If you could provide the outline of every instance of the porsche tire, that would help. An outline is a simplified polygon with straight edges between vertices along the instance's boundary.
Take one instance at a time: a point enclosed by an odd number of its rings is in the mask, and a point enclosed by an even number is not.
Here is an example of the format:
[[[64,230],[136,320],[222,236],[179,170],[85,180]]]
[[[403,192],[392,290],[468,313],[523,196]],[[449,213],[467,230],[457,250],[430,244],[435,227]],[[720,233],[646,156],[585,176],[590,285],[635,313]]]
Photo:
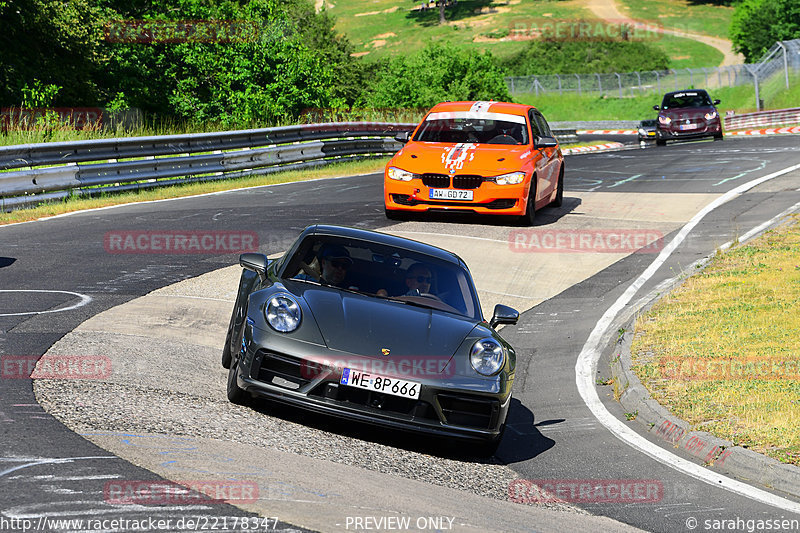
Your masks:
[[[228,375],[226,393],[227,391],[227,397],[230,402],[238,405],[242,405],[246,404],[248,397],[247,392],[239,387],[237,382],[237,378],[239,363],[239,359],[238,355],[232,359]]]
[[[476,456],[483,458],[488,458],[494,456],[502,440],[505,430],[505,424],[503,424],[499,434],[495,438],[486,441],[478,445],[476,449]]]

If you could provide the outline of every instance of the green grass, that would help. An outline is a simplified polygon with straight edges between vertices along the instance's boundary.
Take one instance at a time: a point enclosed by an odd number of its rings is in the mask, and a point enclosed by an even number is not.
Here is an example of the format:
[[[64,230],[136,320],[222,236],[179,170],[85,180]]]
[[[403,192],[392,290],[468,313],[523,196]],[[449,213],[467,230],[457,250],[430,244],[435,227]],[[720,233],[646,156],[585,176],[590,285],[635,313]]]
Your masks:
[[[656,400],[678,417],[688,421],[697,430],[705,431],[788,463],[800,464],[800,319],[800,226],[796,217],[792,222],[769,232],[748,244],[716,256],[703,272],[689,279],[678,289],[661,300],[645,315],[638,320],[632,349],[634,370]],[[729,373],[724,366],[740,369]],[[766,360],[767,366],[757,366]]]
[[[447,10],[448,22],[443,25],[438,25],[438,10],[434,9],[422,13],[416,10],[420,2],[389,0],[331,0],[326,4],[328,13],[336,17],[336,29],[348,36],[355,46],[355,52],[369,60],[413,52],[422,48],[430,41],[448,41],[458,46],[488,51],[500,58],[508,57],[525,48],[527,41],[514,39],[515,30],[522,30],[523,36],[532,28],[539,28],[547,23],[582,20],[600,23],[582,1],[538,0],[460,0],[455,8]],[[648,42],[663,49],[670,57],[674,68],[700,67],[717,65],[723,57],[716,49],[695,41],[671,36],[653,35]]]
[[[734,8],[730,6],[720,6],[709,3],[705,4],[683,0],[617,0],[622,12],[627,14],[632,18],[649,22],[666,28],[724,38],[728,39],[729,29]]]
[[[594,95],[579,95],[571,93],[560,96],[556,93],[537,96],[533,94],[518,94],[514,97],[519,102],[537,106],[550,122],[565,121],[622,120],[641,120],[645,118],[654,118],[657,113],[652,109],[653,105],[660,104],[661,94],[652,93],[648,95],[623,98],[613,97],[602,97]],[[753,86],[740,86],[738,87],[712,89],[708,90],[712,98],[718,98],[722,101],[718,108],[723,117],[727,110],[733,110],[737,113],[755,111],[755,95]],[[800,82],[791,90],[795,98],[800,97]],[[789,101],[792,96],[785,98]]]

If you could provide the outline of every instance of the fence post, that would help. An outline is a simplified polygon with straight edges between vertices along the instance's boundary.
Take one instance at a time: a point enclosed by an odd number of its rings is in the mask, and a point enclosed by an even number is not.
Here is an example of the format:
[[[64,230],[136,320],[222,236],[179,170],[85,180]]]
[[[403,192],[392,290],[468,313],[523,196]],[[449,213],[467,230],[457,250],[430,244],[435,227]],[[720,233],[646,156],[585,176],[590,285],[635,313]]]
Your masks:
[[[783,57],[785,76],[785,81],[786,87],[788,90],[789,86],[788,65],[786,46],[785,48],[783,42],[777,42],[778,46],[780,46],[783,52]]]
[[[686,69],[689,73],[690,78],[689,83],[690,87],[694,87],[693,77],[692,70],[689,68]]]
[[[639,89],[640,89],[640,94],[644,94],[644,90],[642,86],[641,77],[639,71],[635,71],[637,77]]]
[[[573,74],[575,75],[577,79],[577,84],[578,94],[580,97],[581,93],[581,82],[579,74]]]
[[[658,71],[653,71],[655,74],[657,78],[657,85],[658,93],[660,94],[662,93],[661,89],[660,80],[660,75]]]
[[[601,94],[602,96],[602,85],[599,73],[594,74],[596,75],[598,81],[599,91]]]
[[[538,98],[539,94],[539,84],[538,77],[535,77],[534,80],[535,94]]]
[[[708,73],[706,68],[705,67],[701,67],[702,72],[703,71],[705,78],[705,88],[708,89],[709,82],[708,81]]]
[[[511,88],[510,86],[511,91],[509,92],[514,93],[514,77],[510,77],[510,82]]]
[[[556,76],[558,80],[559,95],[562,96],[563,94],[562,89],[562,85],[561,78],[557,73]]]
[[[621,77],[619,73],[615,72],[613,73],[618,77],[619,96],[621,98],[623,97],[622,90]]]

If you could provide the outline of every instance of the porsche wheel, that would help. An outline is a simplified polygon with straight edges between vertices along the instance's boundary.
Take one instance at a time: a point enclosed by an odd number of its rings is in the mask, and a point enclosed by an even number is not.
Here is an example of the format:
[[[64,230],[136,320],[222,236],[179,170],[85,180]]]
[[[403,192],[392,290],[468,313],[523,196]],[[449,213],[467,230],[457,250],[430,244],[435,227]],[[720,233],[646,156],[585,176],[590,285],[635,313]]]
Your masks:
[[[246,391],[240,388],[237,382],[237,378],[239,363],[239,353],[236,356],[232,358],[231,364],[229,370],[227,382],[227,397],[230,402],[235,404],[242,405],[246,403],[247,399],[247,395]]]

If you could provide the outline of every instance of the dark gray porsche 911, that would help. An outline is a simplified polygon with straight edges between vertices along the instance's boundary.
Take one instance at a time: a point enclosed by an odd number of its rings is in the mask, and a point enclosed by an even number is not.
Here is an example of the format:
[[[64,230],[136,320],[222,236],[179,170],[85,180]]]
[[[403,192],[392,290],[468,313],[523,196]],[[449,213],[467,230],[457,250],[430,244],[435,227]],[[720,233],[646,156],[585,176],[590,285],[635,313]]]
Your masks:
[[[457,255],[435,247],[403,238],[359,229],[321,225],[307,227],[283,258],[269,261],[263,254],[247,253],[239,256],[243,270],[222,356],[223,367],[229,368],[227,391],[230,402],[243,403],[249,396],[264,397],[318,412],[376,425],[472,441],[476,455],[493,454],[502,435],[509,406],[516,359],[514,350],[493,329],[499,324],[516,324],[518,312],[498,304],[489,323],[484,319],[469,269]]]

